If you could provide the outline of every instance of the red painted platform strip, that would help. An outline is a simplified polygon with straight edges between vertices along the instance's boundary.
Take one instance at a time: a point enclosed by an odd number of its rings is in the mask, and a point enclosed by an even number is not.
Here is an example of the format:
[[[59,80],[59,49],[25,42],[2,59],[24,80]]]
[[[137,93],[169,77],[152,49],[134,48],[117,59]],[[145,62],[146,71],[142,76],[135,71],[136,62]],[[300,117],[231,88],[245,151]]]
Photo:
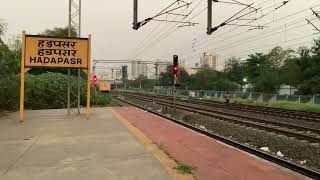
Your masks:
[[[283,180],[302,179],[304,178],[272,164],[251,156],[240,150],[228,146],[188,129],[157,116],[134,107],[121,107],[117,108],[113,108],[155,143],[162,145],[166,148],[167,152],[177,160],[184,163],[191,164],[197,167],[197,170],[195,174],[200,180],[213,180],[217,179],[230,180],[274,180],[279,179]]]

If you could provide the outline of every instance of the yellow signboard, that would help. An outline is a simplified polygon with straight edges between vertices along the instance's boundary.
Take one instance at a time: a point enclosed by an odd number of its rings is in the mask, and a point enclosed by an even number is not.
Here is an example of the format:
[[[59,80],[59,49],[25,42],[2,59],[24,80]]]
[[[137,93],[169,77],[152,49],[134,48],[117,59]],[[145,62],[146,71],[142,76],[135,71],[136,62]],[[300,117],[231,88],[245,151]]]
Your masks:
[[[49,67],[72,68],[79,68],[88,69],[88,38],[59,38],[43,36],[31,35],[26,35],[25,40],[25,67]]]
[[[29,70],[34,67],[46,67],[69,68],[81,68],[87,75],[87,95],[86,114],[88,120],[90,113],[90,103],[91,87],[90,83],[91,71],[91,35],[87,38],[60,38],[44,36],[32,35],[26,35],[24,30],[22,33],[22,41],[21,62],[20,95],[20,122],[24,122],[24,87],[25,73]]]

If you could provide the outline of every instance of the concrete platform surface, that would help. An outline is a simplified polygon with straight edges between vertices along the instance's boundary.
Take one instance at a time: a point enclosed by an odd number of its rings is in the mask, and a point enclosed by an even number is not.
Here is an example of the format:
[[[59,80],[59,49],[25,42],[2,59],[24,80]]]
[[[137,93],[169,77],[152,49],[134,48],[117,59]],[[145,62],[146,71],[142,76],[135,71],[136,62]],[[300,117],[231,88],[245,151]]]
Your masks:
[[[25,123],[18,124],[18,113],[13,113],[0,118],[0,180],[7,180],[100,180],[104,179],[109,180],[168,180],[175,179],[150,152],[146,150],[142,144],[126,128],[116,117],[105,108],[92,109],[91,120],[85,120],[84,115],[78,115],[66,116],[66,110],[48,110],[26,111]]]
[[[113,108],[155,143],[159,144],[165,148],[168,153],[178,161],[195,166],[197,169],[194,175],[200,180],[279,180],[296,180],[305,179],[305,177],[274,164],[263,160],[247,153],[224,144],[220,142],[200,134],[157,116],[139,109],[132,107],[123,107],[119,108]]]

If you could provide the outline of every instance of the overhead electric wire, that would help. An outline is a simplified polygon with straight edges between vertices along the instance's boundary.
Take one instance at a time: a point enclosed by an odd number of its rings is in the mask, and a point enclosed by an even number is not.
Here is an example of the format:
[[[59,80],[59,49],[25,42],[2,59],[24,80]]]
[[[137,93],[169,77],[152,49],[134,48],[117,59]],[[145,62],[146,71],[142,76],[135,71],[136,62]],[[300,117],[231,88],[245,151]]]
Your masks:
[[[259,38],[251,39],[247,41],[243,41],[235,45],[229,46],[225,45],[227,46],[220,47],[215,49],[214,50],[218,52],[222,51],[226,51],[226,49],[228,49],[241,46],[241,45],[250,43],[251,42],[261,39],[268,38],[266,37],[271,37],[277,34],[278,34],[288,31],[302,27],[308,25],[306,24],[302,25],[296,26],[290,29],[284,30],[279,32],[264,36]],[[197,53],[198,55],[202,53]]]
[[[283,45],[284,44],[288,42],[295,41],[299,39],[303,39],[307,37],[311,37],[316,35],[315,34],[304,36],[303,37],[297,38],[283,42],[279,42],[271,44],[266,45],[262,47],[256,48],[251,48],[243,51],[237,52],[240,53],[240,57],[243,54],[248,54],[248,52],[252,51],[256,51],[258,49],[263,49],[278,46],[276,45],[282,44],[282,48],[283,47],[294,46],[302,44],[309,43],[313,42],[313,40],[310,40],[297,43],[288,45]]]
[[[289,17],[299,14],[306,11],[310,9],[310,8],[305,8],[307,9],[302,10],[286,16],[280,18],[276,20],[270,21],[269,23],[265,23],[264,25],[268,25],[276,22]],[[241,34],[247,33],[246,31],[244,32],[242,32],[227,38],[223,40],[222,41],[226,40],[226,39],[230,39],[234,37],[236,37]],[[213,43],[209,43],[211,44],[201,47],[203,48],[198,48],[197,50],[206,48],[207,47]],[[320,4],[316,4],[318,5],[314,5],[312,8],[317,7],[319,7],[320,5]],[[192,49],[188,51],[190,52],[191,54],[194,50]],[[227,32],[228,34],[231,30]],[[224,34],[226,34],[225,32]],[[184,52],[186,51],[182,51]],[[185,54],[187,53],[183,53]]]
[[[268,7],[261,9],[261,11],[264,10],[269,9],[274,7],[278,7],[280,5],[278,4],[283,4],[283,2],[279,3],[278,3]],[[218,36],[222,36],[229,33],[230,32],[240,28],[241,27],[236,27],[224,33],[216,35]],[[203,43],[199,43],[199,44],[203,45],[201,44],[206,44],[210,43],[211,40],[215,38],[214,34],[213,37],[212,35],[210,39],[209,37],[209,40]],[[247,23],[248,24],[258,20],[262,18],[258,18],[257,19],[251,22]],[[267,1],[264,2],[258,5],[258,6],[262,6],[261,5],[266,3]],[[269,12],[273,12],[279,9],[274,8],[276,9],[274,9]],[[183,52],[187,50],[188,49],[181,51],[179,52]],[[272,24],[275,21],[271,21]],[[263,25],[265,26],[268,24]],[[247,32],[242,32],[244,33],[248,32],[246,31]],[[266,16],[261,17],[263,18],[264,17]]]
[[[139,49],[143,47],[144,43],[152,34],[153,33],[161,26],[161,23],[159,23],[145,38],[141,41],[139,42],[136,48],[137,50],[135,52],[139,51]],[[161,31],[165,30],[168,25],[167,23],[161,30],[160,28],[160,32],[159,30],[158,33],[163,32]],[[177,17],[173,20],[177,20],[179,18]]]
[[[267,36],[262,36],[265,37],[269,37],[270,35],[266,35],[270,32],[273,32],[278,29],[282,29],[284,25],[281,25],[274,28],[270,29],[266,31],[264,31],[254,36],[245,37],[239,40],[236,40],[236,42],[229,43],[223,46],[222,47],[228,46],[230,48],[236,46],[233,44],[237,43],[246,42],[246,43],[251,42],[250,39],[256,38],[254,40],[262,39],[260,38],[257,39],[258,36],[265,35]],[[298,23],[305,22],[305,17],[301,18],[298,18],[300,19],[293,21],[290,24],[289,22],[289,26],[291,25],[295,25]],[[303,26],[295,26],[295,27],[288,29],[283,30],[283,31],[271,34],[272,35],[273,35],[288,31],[301,27]],[[239,33],[233,36],[229,37],[228,37],[218,42],[219,45],[219,42],[225,42],[225,40],[232,38],[242,33]],[[181,54],[180,54],[181,56],[192,53],[195,51],[198,51],[203,49],[204,48],[199,48],[195,50],[191,52],[191,51],[187,53]],[[217,47],[219,48],[215,48],[214,50],[220,49],[221,47]],[[306,24],[302,25],[304,26],[308,25]],[[212,50],[214,49],[211,49],[208,51]],[[304,20],[299,20],[302,19]],[[228,45],[231,44],[233,45]],[[200,54],[202,53],[197,53]],[[288,24],[287,25],[288,27]]]
[[[139,56],[141,54],[147,49],[155,44],[156,44],[165,38],[162,38],[163,36],[168,37],[166,36],[165,35],[179,24],[180,23],[177,23],[174,25],[168,30],[164,33],[159,36],[158,37],[154,42],[152,42],[149,44],[143,49],[136,54],[135,58]],[[200,0],[198,4],[188,13],[186,17],[183,18],[179,21],[182,21],[186,19],[201,3],[202,2],[204,1],[202,0]],[[190,19],[189,20],[189,21],[193,19],[194,17]]]
[[[200,41],[198,42],[200,42],[209,38],[210,40],[214,38],[213,36],[207,36],[207,34],[205,33],[203,33],[201,34],[195,38],[192,39],[196,39]],[[265,4],[270,1],[268,0],[265,1],[257,5],[258,6],[260,6]],[[262,9],[263,10],[265,10],[276,6],[277,5],[273,5]],[[237,27],[233,29],[228,31],[227,33],[223,33],[223,35],[228,33],[229,32],[239,28],[241,27]],[[204,35],[206,36],[204,38],[200,38],[201,36],[205,36]],[[174,52],[178,52],[180,51],[176,51]],[[217,37],[219,35],[218,33]],[[183,49],[185,49],[184,47]]]
[[[165,33],[160,36],[156,41],[151,44],[150,44],[144,49],[140,52],[138,54],[136,57],[140,55],[142,53],[147,49],[157,44],[161,41],[165,39],[171,34],[180,28],[176,27],[176,29],[174,29],[175,27],[177,25],[174,26],[171,28]],[[206,9],[206,8],[204,9],[197,14],[195,15],[198,15],[205,11]],[[191,20],[190,18],[189,22]],[[173,31],[170,30],[172,30],[173,28]]]

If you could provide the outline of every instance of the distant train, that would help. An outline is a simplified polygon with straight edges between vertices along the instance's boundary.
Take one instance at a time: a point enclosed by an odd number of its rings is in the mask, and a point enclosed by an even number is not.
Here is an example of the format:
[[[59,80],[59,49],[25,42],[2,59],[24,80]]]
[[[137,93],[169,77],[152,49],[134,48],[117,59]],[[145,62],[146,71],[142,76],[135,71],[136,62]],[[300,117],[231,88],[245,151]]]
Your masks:
[[[109,81],[100,81],[99,84],[99,90],[100,92],[104,92],[109,93],[111,89],[111,82]]]
[[[125,88],[125,85],[122,83],[116,83],[112,81],[104,80],[100,81],[99,81],[97,85],[97,87],[100,92],[104,92],[108,93],[112,90],[114,89]]]

